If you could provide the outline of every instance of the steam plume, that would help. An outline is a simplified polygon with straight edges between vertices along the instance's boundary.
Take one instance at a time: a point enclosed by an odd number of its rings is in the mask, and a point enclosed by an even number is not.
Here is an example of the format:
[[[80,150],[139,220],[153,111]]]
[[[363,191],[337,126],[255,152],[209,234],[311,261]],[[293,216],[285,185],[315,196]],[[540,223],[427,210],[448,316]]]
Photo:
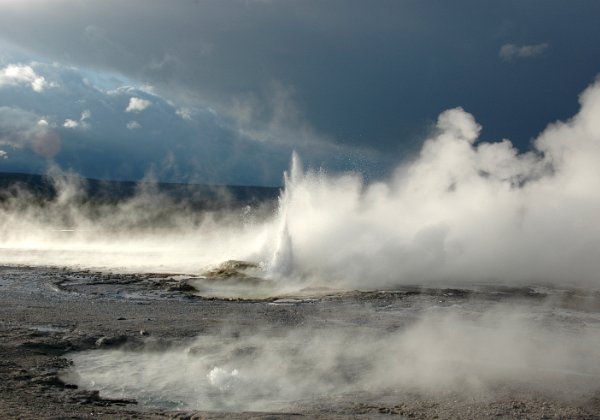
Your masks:
[[[503,281],[524,283],[545,282],[598,285],[600,230],[600,83],[595,83],[581,95],[581,111],[569,121],[551,124],[534,142],[532,151],[520,154],[507,139],[496,143],[478,142],[480,127],[472,116],[460,108],[445,111],[439,116],[436,134],[425,141],[419,157],[413,162],[398,168],[390,181],[364,185],[358,175],[328,176],[313,172],[298,176],[288,187],[283,205],[297,274],[342,282],[356,286],[429,281]]]
[[[67,193],[41,207],[25,205],[16,198],[3,202],[0,232],[5,248],[44,251],[32,254],[5,253],[1,262],[49,263],[55,256],[44,259],[45,251],[64,252],[66,263],[102,267],[197,272],[201,267],[230,259],[254,260],[267,269],[265,275],[275,280],[311,282],[344,287],[378,287],[404,283],[486,281],[530,284],[538,282],[598,287],[600,267],[600,113],[600,81],[583,91],[580,110],[571,120],[550,124],[533,143],[531,152],[519,153],[507,139],[493,144],[477,140],[481,129],[472,115],[457,107],[439,115],[436,132],[424,142],[420,155],[413,162],[400,166],[388,180],[365,185],[359,174],[329,175],[314,171],[303,172],[298,158],[294,155],[291,173],[286,176],[277,214],[241,220],[238,215],[200,215],[180,206],[168,214],[164,211],[166,199],[141,192],[135,199],[113,206],[91,209]],[[52,232],[66,222],[74,234],[67,238]]]
[[[76,370],[66,379],[101,391],[107,397],[135,397],[148,404],[190,409],[219,410],[270,410],[281,408],[283,403],[318,398],[323,395],[333,398],[345,395],[353,400],[364,398],[366,392],[380,393],[393,392],[398,394],[415,393],[431,397],[450,396],[482,400],[493,396],[503,398],[508,383],[513,392],[564,398],[579,398],[591,395],[598,390],[599,362],[598,331],[592,324],[573,329],[571,323],[579,320],[572,314],[516,305],[495,307],[483,313],[471,312],[465,307],[432,308],[424,313],[417,312],[418,319],[406,327],[390,331],[372,323],[367,327],[340,324],[335,327],[312,325],[283,332],[268,329],[234,338],[224,335],[199,337],[190,344],[163,351],[96,350],[72,355]],[[375,316],[358,310],[353,317]],[[390,318],[402,315],[392,311],[386,315]]]

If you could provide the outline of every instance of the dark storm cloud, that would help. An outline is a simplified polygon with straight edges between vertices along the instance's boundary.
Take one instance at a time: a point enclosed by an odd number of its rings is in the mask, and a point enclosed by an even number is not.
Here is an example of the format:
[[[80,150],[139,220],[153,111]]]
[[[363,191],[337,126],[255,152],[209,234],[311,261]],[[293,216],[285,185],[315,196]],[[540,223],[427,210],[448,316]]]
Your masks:
[[[287,167],[293,147],[302,153],[313,167],[326,163],[333,170],[347,170],[357,166],[347,158],[356,157],[345,148],[328,141],[320,142],[310,126],[294,117],[294,105],[288,103],[286,90],[281,87],[274,105],[278,108],[277,117],[264,127],[243,120],[243,105],[238,105],[239,126],[232,127],[230,118],[221,116],[209,107],[181,107],[155,93],[150,86],[130,86],[125,78],[105,72],[88,71],[63,65],[21,60],[19,65],[5,52],[6,62],[0,62],[0,171],[44,172],[43,168],[57,164],[88,177],[137,180],[149,173],[162,181],[267,185],[280,185],[282,173]],[[293,145],[288,141],[280,141],[278,135],[293,140]]]
[[[327,1],[171,1],[145,0],[88,2],[68,0],[4,2],[0,7],[0,36],[5,40],[45,55],[51,60],[118,72],[156,86],[157,92],[191,105],[203,104],[228,117],[240,132],[263,141],[306,142],[308,136],[321,143],[368,147],[402,158],[399,152],[417,149],[425,133],[441,110],[459,105],[476,114],[484,127],[483,138],[497,140],[507,136],[522,148],[549,122],[575,113],[577,94],[591,81],[600,68],[600,55],[593,41],[600,36],[596,18],[600,13],[600,2],[516,1],[489,3],[467,0],[456,3],[437,1]],[[544,42],[552,48],[534,59],[512,63],[499,63],[498,52],[503,45],[530,46]]]

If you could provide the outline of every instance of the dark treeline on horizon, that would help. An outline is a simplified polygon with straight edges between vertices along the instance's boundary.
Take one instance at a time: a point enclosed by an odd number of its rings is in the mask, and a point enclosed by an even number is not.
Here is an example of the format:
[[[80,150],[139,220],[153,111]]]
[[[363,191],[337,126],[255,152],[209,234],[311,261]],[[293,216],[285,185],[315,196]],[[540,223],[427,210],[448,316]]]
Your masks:
[[[0,201],[4,201],[10,198],[24,193],[38,200],[53,200],[58,196],[61,183],[70,183],[78,188],[77,195],[78,200],[101,203],[115,203],[130,199],[143,192],[147,192],[165,195],[175,202],[181,203],[185,202],[197,209],[216,209],[256,204],[276,200],[280,192],[280,188],[274,187],[190,184],[150,182],[146,181],[111,181],[85,178],[74,175],[63,176],[61,181],[47,175],[16,173],[6,173],[0,172]]]

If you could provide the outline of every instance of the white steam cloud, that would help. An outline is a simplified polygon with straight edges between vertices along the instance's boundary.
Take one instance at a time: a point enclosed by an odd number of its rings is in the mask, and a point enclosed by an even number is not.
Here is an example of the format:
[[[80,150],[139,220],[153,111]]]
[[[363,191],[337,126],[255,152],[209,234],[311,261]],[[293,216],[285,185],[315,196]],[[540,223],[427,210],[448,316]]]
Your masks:
[[[480,128],[472,116],[459,108],[446,111],[438,118],[438,133],[426,141],[417,160],[398,169],[390,181],[365,186],[357,176],[349,175],[335,178],[316,173],[294,175],[285,202],[286,233],[290,238],[295,272],[355,285],[434,281],[472,281],[549,282],[598,285],[600,234],[598,219],[600,209],[600,83],[596,83],[581,94],[581,111],[569,121],[552,124],[535,140],[533,151],[520,155],[508,140],[497,143],[476,143]]]
[[[295,282],[367,288],[426,282],[505,282],[513,284],[549,283],[600,287],[600,106],[600,81],[583,91],[580,111],[569,121],[552,123],[533,143],[532,151],[520,154],[507,139],[496,143],[478,142],[480,128],[472,115],[457,107],[439,115],[436,133],[426,140],[417,159],[398,168],[389,180],[365,185],[359,175],[332,176],[312,171],[304,173],[296,157],[276,216],[246,220],[238,215],[203,218],[186,209],[168,218],[156,216],[168,201],[155,194],[143,194],[132,201],[98,211],[89,211],[64,197],[41,210],[26,210],[14,204],[4,204],[0,231],[6,251],[0,261],[51,263],[60,251],[62,264],[92,265],[112,269],[187,272],[198,272],[204,266],[232,259],[255,261],[265,270],[264,276],[283,287]],[[61,238],[53,231],[66,224],[75,234]]]
[[[510,383],[512,391],[570,398],[592,395],[599,389],[600,336],[594,322],[587,323],[566,311],[552,311],[541,306],[499,306],[480,313],[453,306],[428,309],[412,320],[404,314],[406,325],[393,331],[378,326],[338,325],[334,326],[312,325],[285,332],[270,330],[230,337],[225,334],[217,336],[200,336],[191,344],[162,351],[95,350],[72,355],[75,369],[66,379],[87,388],[99,389],[103,396],[136,398],[146,404],[168,406],[180,409],[225,410],[259,410],[288,409],[286,403],[328,396],[330,400],[345,395],[355,401],[365,398],[365,392],[402,395],[416,393],[427,396],[451,395],[456,398],[484,399],[492,395],[502,398],[503,387]],[[391,320],[400,315],[388,309],[385,316]],[[355,317],[366,316],[359,312]]]

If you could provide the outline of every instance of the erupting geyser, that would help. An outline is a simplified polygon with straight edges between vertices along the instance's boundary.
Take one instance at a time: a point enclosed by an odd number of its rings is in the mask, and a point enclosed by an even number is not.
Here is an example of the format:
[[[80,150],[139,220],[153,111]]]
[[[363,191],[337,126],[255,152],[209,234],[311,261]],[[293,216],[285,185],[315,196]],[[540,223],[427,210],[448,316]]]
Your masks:
[[[289,273],[288,259],[290,244],[293,251],[293,275],[348,287],[372,287],[410,282],[459,282],[486,281],[519,284],[546,283],[597,286],[600,268],[597,249],[600,245],[600,123],[600,83],[596,82],[581,95],[581,111],[569,121],[551,124],[533,143],[532,151],[520,154],[507,139],[493,144],[478,141],[480,127],[472,116],[460,108],[445,111],[438,119],[437,132],[425,142],[418,159],[399,167],[388,181],[364,185],[359,176],[350,174],[337,176],[316,172],[302,173],[298,168],[298,159],[294,156],[291,176],[286,178],[286,188],[280,200],[274,266]]]
[[[276,214],[257,213],[249,219],[235,212],[198,214],[186,206],[170,206],[168,197],[141,188],[137,196],[125,202],[93,208],[83,202],[77,185],[60,176],[59,197],[40,206],[26,197],[15,196],[2,202],[0,233],[3,243],[2,263],[53,264],[59,254],[63,265],[95,267],[108,270],[197,273],[205,267],[229,260],[252,261],[265,269],[264,276],[285,287],[298,283],[349,288],[370,288],[412,283],[501,282],[511,284],[550,283],[589,286],[598,286],[600,231],[600,82],[596,82],[581,94],[581,110],[570,121],[553,123],[533,142],[533,150],[520,154],[507,139],[493,144],[477,140],[481,128],[472,115],[457,107],[440,114],[435,132],[426,140],[417,159],[400,166],[388,180],[365,184],[358,174],[329,175],[322,171],[303,171],[298,156],[294,154]],[[71,234],[58,231],[67,227]]]
[[[292,239],[289,232],[288,223],[288,206],[290,205],[295,189],[295,184],[300,182],[303,176],[301,162],[299,156],[294,152],[292,156],[290,175],[286,172],[284,174],[284,189],[279,198],[278,216],[280,226],[277,235],[275,250],[271,261],[268,268],[270,274],[276,276],[287,276],[291,274],[293,270],[293,256]]]

